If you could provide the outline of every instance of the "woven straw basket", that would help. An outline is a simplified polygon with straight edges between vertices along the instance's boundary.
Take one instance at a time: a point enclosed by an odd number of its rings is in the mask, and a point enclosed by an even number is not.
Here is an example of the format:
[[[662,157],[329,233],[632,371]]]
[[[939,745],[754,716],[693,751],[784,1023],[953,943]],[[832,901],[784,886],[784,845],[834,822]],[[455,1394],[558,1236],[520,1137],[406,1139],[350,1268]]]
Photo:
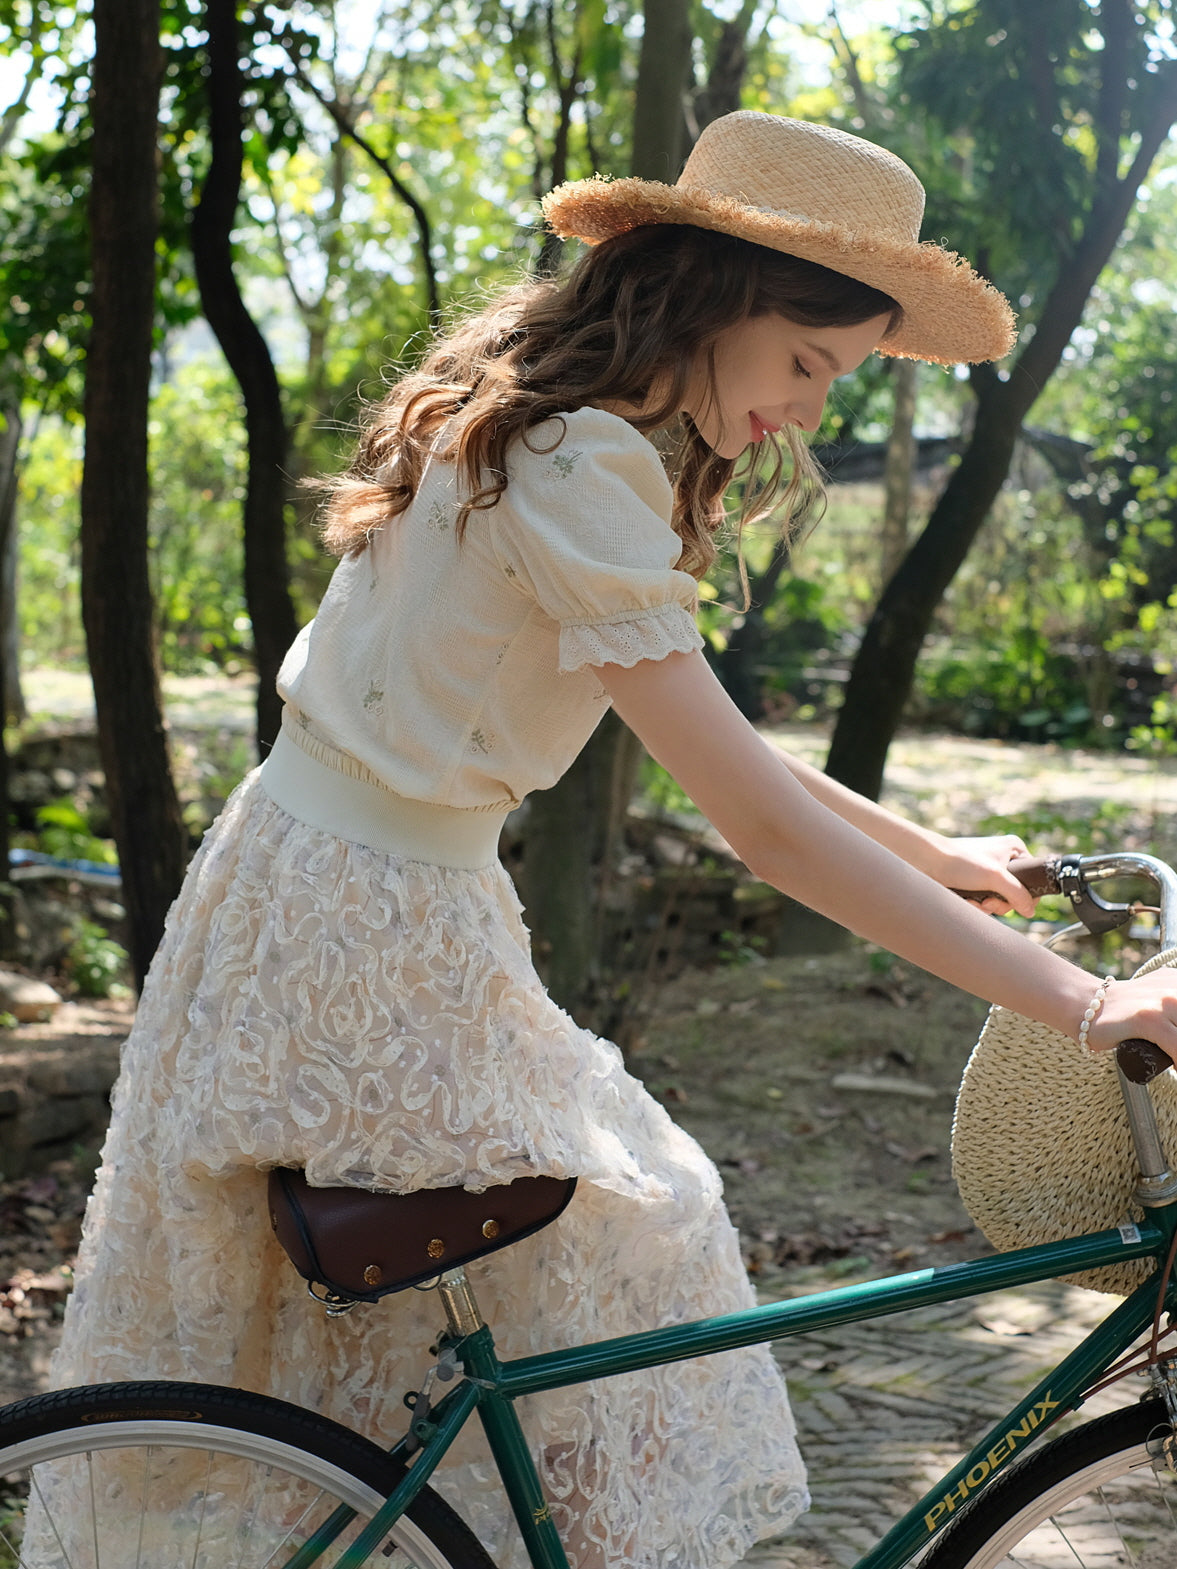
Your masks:
[[[1007,1010],[995,1006],[966,1067],[957,1100],[953,1131],[953,1171],[965,1207],[990,1243],[1002,1252],[1114,1227],[1142,1215],[1132,1198],[1139,1174],[1113,1053],[1085,1056],[1071,1039]],[[1127,1294],[1143,1281],[1154,1266],[1146,1258],[1063,1277],[1071,1283],[1112,1294]],[[1171,1162],[1177,1154],[1177,1074],[1168,1071],[1151,1085],[1163,1149]],[[1139,973],[1177,962],[1177,949],[1166,950],[1148,962]]]

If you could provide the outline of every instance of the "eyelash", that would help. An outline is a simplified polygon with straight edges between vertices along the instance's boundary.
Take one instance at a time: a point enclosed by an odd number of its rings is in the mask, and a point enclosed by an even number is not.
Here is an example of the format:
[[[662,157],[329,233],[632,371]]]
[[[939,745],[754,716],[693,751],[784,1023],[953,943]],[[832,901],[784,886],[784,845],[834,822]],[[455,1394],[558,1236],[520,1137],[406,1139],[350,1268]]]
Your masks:
[[[794,358],[794,367],[795,371],[807,380],[812,379],[812,375],[798,359]]]

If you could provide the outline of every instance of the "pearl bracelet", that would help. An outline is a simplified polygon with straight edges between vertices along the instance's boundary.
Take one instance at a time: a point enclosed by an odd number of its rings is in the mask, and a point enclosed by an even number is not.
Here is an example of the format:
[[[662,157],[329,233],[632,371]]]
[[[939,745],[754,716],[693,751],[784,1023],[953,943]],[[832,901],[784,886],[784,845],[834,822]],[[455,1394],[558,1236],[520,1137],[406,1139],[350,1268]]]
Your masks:
[[[1091,1054],[1088,1039],[1090,1028],[1103,1005],[1108,990],[1114,980],[1114,976],[1108,975],[1103,978],[1091,999],[1080,1023],[1078,1035],[1078,1045],[1084,1053]]]

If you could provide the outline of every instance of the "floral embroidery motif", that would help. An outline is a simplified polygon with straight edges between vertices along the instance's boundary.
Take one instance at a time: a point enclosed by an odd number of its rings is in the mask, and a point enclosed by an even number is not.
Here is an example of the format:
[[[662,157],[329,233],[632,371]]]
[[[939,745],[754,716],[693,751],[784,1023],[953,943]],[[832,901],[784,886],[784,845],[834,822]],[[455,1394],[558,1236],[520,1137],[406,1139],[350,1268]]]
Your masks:
[[[367,692],[362,700],[362,705],[366,711],[375,716],[383,714],[383,704],[384,690],[376,685],[374,681],[370,681]]]
[[[565,480],[571,476],[578,461],[583,455],[580,450],[559,451],[553,456],[549,467],[556,477]]]
[[[493,733],[489,734],[477,727],[471,734],[470,751],[476,753],[487,755],[493,747],[495,740]]]
[[[444,503],[439,501],[434,503],[430,510],[427,521],[427,528],[441,532],[449,531],[450,526],[450,508]]]
[[[508,579],[515,579],[518,575],[515,568],[508,562],[504,567],[504,572]]]

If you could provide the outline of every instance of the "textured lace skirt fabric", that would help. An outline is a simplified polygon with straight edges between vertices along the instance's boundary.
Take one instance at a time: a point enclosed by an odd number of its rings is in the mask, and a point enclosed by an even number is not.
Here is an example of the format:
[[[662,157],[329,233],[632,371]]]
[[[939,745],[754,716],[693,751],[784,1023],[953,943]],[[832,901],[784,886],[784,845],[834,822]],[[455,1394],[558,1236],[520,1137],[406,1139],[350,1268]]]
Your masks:
[[[435,1298],[411,1290],[332,1321],[309,1298],[269,1231],[261,1168],[302,1164],[316,1184],[356,1184],[397,1191],[457,1183],[478,1189],[533,1172],[582,1178],[572,1205],[553,1227],[472,1267],[470,1274],[505,1358],[750,1306],[752,1298],[713,1165],[624,1069],[618,1050],[580,1029],[548,999],[534,971],[515,893],[500,867],[460,872],[396,858],[307,828],[273,805],[253,774],[239,789],[202,847],[171,915],[128,1044],[54,1376],[57,1385],[138,1378],[190,1379],[256,1389],[313,1408],[389,1443],[404,1427],[403,1393],[419,1386],[440,1321]],[[722,1569],[760,1537],[785,1528],[808,1501],[784,1384],[768,1350],[755,1347],[526,1399],[519,1408],[559,1524],[596,1546],[610,1569]],[[504,1567],[524,1562],[478,1434],[471,1431],[435,1480]],[[49,1547],[29,1561],[47,1569],[55,1560]]]

